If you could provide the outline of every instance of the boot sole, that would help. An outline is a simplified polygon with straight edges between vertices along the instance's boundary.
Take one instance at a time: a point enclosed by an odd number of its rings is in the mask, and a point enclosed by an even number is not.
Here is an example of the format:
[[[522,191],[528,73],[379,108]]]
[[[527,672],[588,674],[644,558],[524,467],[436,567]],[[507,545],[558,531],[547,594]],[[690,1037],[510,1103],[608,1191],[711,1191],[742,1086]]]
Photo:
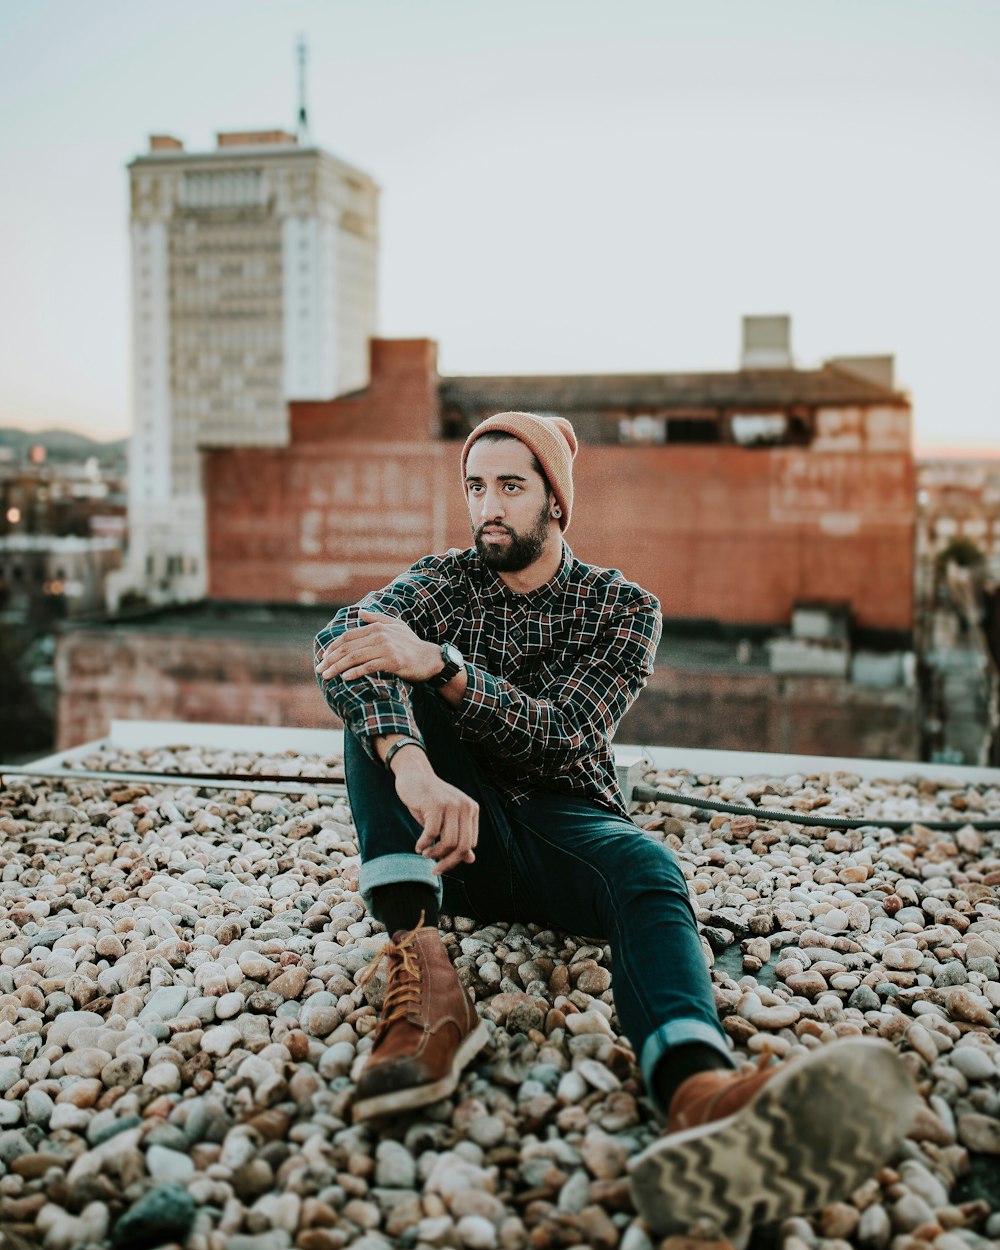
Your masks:
[[[917,1112],[917,1095],[911,1075],[888,1042],[860,1037],[827,1044],[779,1073],[745,1106],[731,1117],[660,1138],[630,1163],[630,1187],[636,1209],[656,1232],[666,1235],[708,1226],[733,1240],[747,1235],[753,1225],[813,1211],[851,1194],[894,1154]]]
[[[405,1112],[430,1104],[448,1096],[454,1091],[464,1069],[489,1040],[489,1032],[484,1022],[479,1021],[473,1031],[466,1036],[457,1048],[449,1073],[436,1082],[403,1088],[355,1102],[353,1106],[353,1122]]]

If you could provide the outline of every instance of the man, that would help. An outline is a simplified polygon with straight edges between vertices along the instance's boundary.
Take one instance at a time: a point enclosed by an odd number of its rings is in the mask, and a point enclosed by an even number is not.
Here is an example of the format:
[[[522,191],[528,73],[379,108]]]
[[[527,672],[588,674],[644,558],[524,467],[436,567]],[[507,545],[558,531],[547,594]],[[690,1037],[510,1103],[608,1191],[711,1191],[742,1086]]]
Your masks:
[[[611,945],[616,1010],[657,1107],[667,1116],[667,1134],[631,1163],[637,1209],[661,1232],[710,1218],[733,1236],[756,1222],[818,1207],[858,1186],[891,1152],[909,1120],[910,1079],[889,1045],[861,1039],[820,1048],[800,1063],[736,1073],[715,1009],[711,985],[683,874],[670,850],[642,834],[628,818],[613,767],[611,735],[650,674],[661,627],[658,602],[616,571],[581,564],[563,540],[573,509],[574,432],[568,421],[509,411],[485,420],[470,435],[462,452],[462,471],[475,547],[422,559],[382,590],[341,611],[317,639],[317,673],[327,699],[345,722],[345,771],[363,859],[359,886],[368,908],[391,934],[387,991],[369,1060],[356,1088],[355,1120],[410,1110],[449,1094],[488,1037],[442,946],[438,913],[523,921],[606,939]]]

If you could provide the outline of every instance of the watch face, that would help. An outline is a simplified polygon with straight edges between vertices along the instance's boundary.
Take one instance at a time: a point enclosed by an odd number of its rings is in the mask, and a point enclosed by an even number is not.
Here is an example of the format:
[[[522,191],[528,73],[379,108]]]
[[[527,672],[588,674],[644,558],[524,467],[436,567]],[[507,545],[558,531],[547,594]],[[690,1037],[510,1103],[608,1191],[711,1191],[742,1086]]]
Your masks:
[[[454,644],[448,643],[443,645],[442,652],[448,664],[454,665],[458,668],[462,667],[464,663],[464,659],[461,653]]]

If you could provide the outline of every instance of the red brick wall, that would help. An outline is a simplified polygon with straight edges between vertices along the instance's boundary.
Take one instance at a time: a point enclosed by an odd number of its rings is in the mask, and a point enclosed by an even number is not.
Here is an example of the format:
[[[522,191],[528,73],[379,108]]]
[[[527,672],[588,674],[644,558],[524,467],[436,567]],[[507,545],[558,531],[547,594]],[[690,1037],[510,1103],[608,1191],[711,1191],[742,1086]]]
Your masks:
[[[581,560],[616,567],[657,594],[668,617],[750,624],[787,625],[795,600],[848,601],[857,624],[878,629],[909,631],[913,615],[914,469],[909,451],[812,451],[807,448],[753,449],[727,445],[646,447],[583,446],[576,461],[574,516],[568,539]],[[426,553],[469,544],[469,526],[459,479],[459,444],[438,440],[433,343],[373,342],[372,381],[367,392],[328,403],[292,405],[292,444],[283,450],[216,450],[205,455],[210,597],[225,600],[337,603],[353,601]]]
[[[311,671],[310,637],[290,637],[286,643],[237,641],[166,631],[119,629],[111,632],[77,630],[61,636],[58,646],[58,751],[106,736],[113,718],[165,720],[335,728],[341,724],[326,706]],[[881,758],[917,758],[915,692],[868,690],[831,678],[777,676],[764,672],[709,672],[675,668],[661,660],[650,683],[623,722],[617,738],[624,743]]]
[[[113,631],[83,630],[63,634],[58,641],[56,664],[58,694],[56,750],[62,750],[108,735],[112,718],[286,726],[340,727],[326,706],[312,673],[311,636],[291,639],[284,645],[146,630],[117,629]]]
[[[841,678],[778,675],[763,671],[710,671],[671,667],[661,659],[650,682],[621,724],[617,739],[624,743],[761,752],[887,759],[919,759],[919,721],[916,690],[901,687],[885,690],[854,686]]]

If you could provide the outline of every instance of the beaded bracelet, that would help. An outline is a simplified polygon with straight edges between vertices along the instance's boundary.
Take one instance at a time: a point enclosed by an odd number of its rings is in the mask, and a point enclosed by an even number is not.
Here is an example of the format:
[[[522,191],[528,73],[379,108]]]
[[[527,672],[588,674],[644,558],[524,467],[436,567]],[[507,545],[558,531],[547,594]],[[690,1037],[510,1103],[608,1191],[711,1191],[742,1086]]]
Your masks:
[[[417,739],[411,736],[404,736],[395,741],[389,748],[383,760],[384,765],[388,769],[395,754],[402,748],[409,745],[417,745],[421,750],[425,750],[423,744]]]

